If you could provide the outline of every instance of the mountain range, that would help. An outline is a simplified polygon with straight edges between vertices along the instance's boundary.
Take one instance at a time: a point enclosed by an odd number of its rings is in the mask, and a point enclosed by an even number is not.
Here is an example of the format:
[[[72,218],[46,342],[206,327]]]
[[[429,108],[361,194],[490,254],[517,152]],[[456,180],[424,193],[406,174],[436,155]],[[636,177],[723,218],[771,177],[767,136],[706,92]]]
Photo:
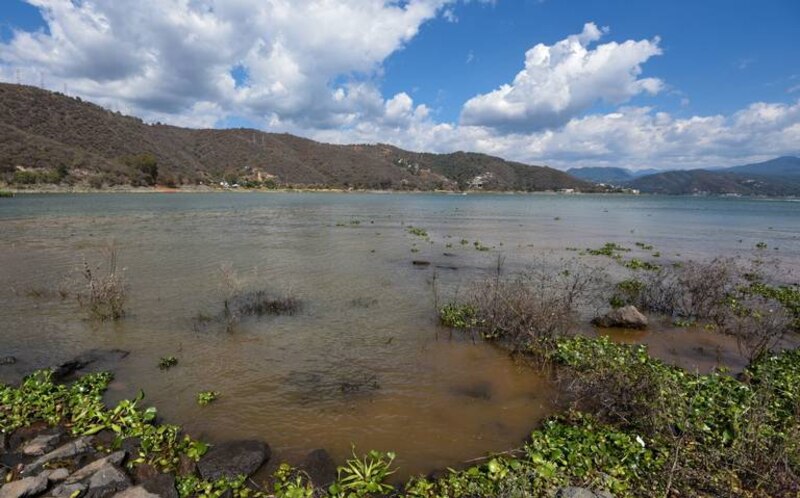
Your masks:
[[[160,124],[148,124],[137,118],[123,115],[73,97],[28,86],[0,84],[0,180],[12,185],[54,183],[100,187],[119,185],[147,185],[234,184],[326,188],[421,190],[461,190],[470,189],[536,191],[566,189],[593,191],[599,189],[594,184],[549,167],[528,165],[483,154],[463,152],[440,154],[409,152],[390,145],[337,145],[321,143],[288,134],[267,133],[251,129],[190,129]]]
[[[635,171],[621,168],[608,167],[590,168],[574,168],[567,170],[569,174],[588,181],[636,189],[645,193],[672,194],[709,194],[718,195],[725,194],[748,195],[791,196],[800,195],[800,157],[785,156],[762,162],[731,167],[685,170],[660,171],[648,170]]]
[[[647,170],[634,171],[622,168],[572,168],[565,172],[545,166],[529,165],[479,153],[459,152],[444,154],[411,152],[386,144],[333,145],[288,134],[268,133],[251,129],[193,129],[150,123],[66,95],[29,86],[0,83],[0,183],[17,187],[54,184],[102,188],[119,185],[146,186],[176,186],[200,184],[318,188],[402,190],[482,190],[534,191],[570,189],[588,193],[636,189],[644,193],[675,194],[719,194],[789,196],[800,196],[800,158],[787,156],[760,163],[723,168],[667,171]]]

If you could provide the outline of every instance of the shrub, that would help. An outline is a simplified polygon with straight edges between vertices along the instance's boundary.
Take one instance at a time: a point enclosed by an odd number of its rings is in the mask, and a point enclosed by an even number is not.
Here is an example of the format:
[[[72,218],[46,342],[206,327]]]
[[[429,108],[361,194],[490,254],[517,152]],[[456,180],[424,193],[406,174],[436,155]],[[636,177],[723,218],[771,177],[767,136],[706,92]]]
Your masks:
[[[485,339],[502,340],[519,347],[531,342],[547,343],[569,332],[579,306],[587,301],[590,294],[600,283],[600,272],[581,265],[574,261],[563,263],[561,267],[555,270],[542,263],[533,266],[526,271],[509,277],[502,275],[502,260],[499,260],[498,267],[494,275],[472,286],[464,303],[448,305],[439,312],[443,324],[465,324],[478,331]]]
[[[560,342],[554,354],[554,361],[569,368],[562,380],[574,395],[577,404],[622,429],[640,433],[667,454],[667,463],[657,477],[667,496],[671,488],[683,496],[696,496],[698,491],[715,496],[751,496],[743,490],[759,491],[766,496],[782,496],[800,491],[800,453],[796,439],[800,431],[800,353],[796,351],[763,357],[749,366],[740,380],[721,372],[704,375],[692,374],[649,357],[644,346],[616,345],[605,339],[574,338]]]
[[[115,245],[111,245],[105,250],[106,256],[105,265],[99,264],[94,267],[84,260],[82,275],[86,291],[77,294],[79,303],[87,309],[91,318],[102,320],[117,320],[123,317],[125,313],[126,291],[122,270],[118,266],[119,252]]]

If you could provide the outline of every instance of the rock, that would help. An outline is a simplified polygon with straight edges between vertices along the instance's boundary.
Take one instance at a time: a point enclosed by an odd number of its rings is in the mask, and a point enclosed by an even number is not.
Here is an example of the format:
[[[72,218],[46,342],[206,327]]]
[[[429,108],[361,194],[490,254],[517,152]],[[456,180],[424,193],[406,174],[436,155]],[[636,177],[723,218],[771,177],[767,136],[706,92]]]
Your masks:
[[[438,269],[449,270],[456,271],[460,268],[458,267],[453,265],[437,264],[436,267]]]
[[[71,379],[78,372],[87,372],[105,370],[109,370],[119,361],[125,358],[129,355],[128,351],[117,349],[92,349],[81,354],[73,359],[62,364],[54,368],[52,377],[56,381],[63,381]]]
[[[48,480],[46,476],[38,475],[39,476],[28,477],[7,483],[0,489],[0,498],[20,498],[34,496],[44,491],[48,485]]]
[[[610,493],[603,491],[595,492],[585,488],[575,487],[566,487],[558,490],[556,494],[556,498],[615,498]]]
[[[17,361],[16,357],[10,355],[8,356],[0,357],[0,366],[4,366],[13,365],[17,363]]]
[[[0,455],[4,454],[5,453],[8,446],[8,435],[4,432],[0,432]]]
[[[117,452],[110,454],[91,463],[78,470],[68,477],[66,481],[68,484],[81,481],[91,476],[100,470],[110,465],[120,465],[126,457],[126,452],[122,451],[117,451]]]
[[[159,498],[159,495],[152,493],[148,491],[142,486],[135,486],[127,489],[114,495],[113,494],[113,498]]]
[[[605,328],[621,328],[644,329],[648,324],[648,320],[635,306],[629,305],[612,310],[602,317],[595,318],[592,322],[594,325]]]
[[[492,393],[493,389],[490,383],[486,382],[481,382],[467,386],[456,386],[451,388],[451,392],[460,396],[465,396],[470,398],[489,401],[492,397]]]
[[[430,261],[420,260],[413,260],[412,263],[415,266],[428,266],[431,264]]]
[[[50,431],[38,435],[30,441],[24,444],[19,451],[26,456],[40,456],[52,450],[60,441],[63,433],[60,429],[55,431]]]
[[[146,463],[142,463],[137,465],[133,468],[131,473],[133,477],[135,483],[140,484],[151,479],[160,475],[160,471],[152,465]]]
[[[177,474],[181,476],[185,476],[194,475],[197,470],[197,463],[186,455],[182,453],[179,457],[179,462],[177,470]]]
[[[178,491],[177,493],[175,478],[169,474],[161,474],[143,483],[142,486],[147,492],[162,498],[179,498]]]
[[[74,484],[64,484],[57,486],[51,490],[50,495],[54,498],[69,498],[74,496],[80,496],[84,493],[87,488],[87,485],[82,483],[76,483]]]
[[[41,475],[46,475],[47,478],[51,483],[56,482],[64,481],[69,475],[69,471],[65,468],[60,468],[44,471]]]
[[[91,444],[92,440],[91,436],[79,438],[64,445],[40,457],[24,467],[23,474],[28,475],[34,474],[40,470],[45,463],[57,460],[62,460],[74,457],[93,450]]]
[[[318,449],[309,453],[305,458],[300,466],[304,470],[315,487],[326,489],[336,480],[337,474],[337,467],[330,455],[325,449]]]
[[[198,465],[201,476],[205,479],[213,481],[223,477],[233,478],[242,474],[250,476],[270,458],[271,454],[269,446],[263,442],[251,440],[229,442],[214,446],[203,456]]]
[[[8,438],[8,449],[11,451],[17,451],[24,443],[33,439],[41,433],[46,433],[50,427],[46,422],[41,421],[35,422],[27,426],[16,429]]]
[[[128,476],[120,469],[116,466],[111,464],[107,464],[95,472],[88,480],[88,489],[86,493],[86,498],[104,498],[117,493],[131,486],[131,482]]]

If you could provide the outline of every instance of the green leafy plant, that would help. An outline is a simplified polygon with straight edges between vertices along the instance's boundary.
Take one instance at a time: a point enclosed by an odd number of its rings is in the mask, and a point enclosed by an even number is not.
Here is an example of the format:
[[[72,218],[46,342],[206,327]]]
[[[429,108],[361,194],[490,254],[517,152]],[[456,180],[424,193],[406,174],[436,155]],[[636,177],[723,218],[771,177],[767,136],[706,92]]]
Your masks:
[[[384,453],[372,450],[361,459],[357,457],[353,448],[353,458],[346,461],[345,465],[338,468],[338,479],[329,489],[330,494],[336,497],[349,498],[369,497],[374,495],[387,493],[393,490],[392,486],[384,481],[395,472],[391,467],[396,455],[392,452]]]
[[[426,230],[418,227],[410,226],[407,228],[407,232],[413,235],[425,238],[429,237],[428,236],[428,234]]]
[[[205,406],[217,400],[221,393],[214,391],[202,391],[197,394],[197,402],[199,406]]]

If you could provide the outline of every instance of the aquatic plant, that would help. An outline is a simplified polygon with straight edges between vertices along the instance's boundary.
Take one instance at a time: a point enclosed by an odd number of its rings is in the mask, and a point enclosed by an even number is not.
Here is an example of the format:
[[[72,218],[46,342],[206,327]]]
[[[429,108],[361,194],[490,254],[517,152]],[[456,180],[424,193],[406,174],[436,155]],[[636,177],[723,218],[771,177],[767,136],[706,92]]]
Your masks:
[[[451,303],[444,306],[438,310],[440,324],[446,327],[461,329],[467,329],[478,325],[477,316],[477,311],[473,306],[467,305],[460,305],[455,303]]]
[[[653,249],[653,246],[649,244],[647,244],[643,242],[635,242],[635,245],[641,249],[644,250],[648,250],[648,251]]]
[[[215,401],[220,395],[220,393],[216,391],[202,391],[197,394],[196,398],[199,406],[205,406]]]
[[[461,245],[465,245],[469,244],[469,241],[466,239],[461,239],[460,242]]]
[[[490,248],[484,245],[479,241],[475,241],[473,244],[476,250],[483,252],[491,250],[490,249]]]
[[[110,408],[103,403],[102,396],[112,378],[112,374],[105,372],[86,374],[70,385],[54,383],[51,370],[41,370],[27,376],[17,388],[0,385],[0,432],[7,434],[38,421],[43,421],[52,426],[63,425],[75,436],[96,434],[104,430],[110,431],[114,436],[111,447],[119,448],[123,440],[137,437],[140,441],[139,448],[130,456],[129,465],[147,463],[163,471],[175,470],[180,460],[180,455],[184,455],[196,461],[204,454],[208,446],[187,436],[183,436],[177,426],[156,424],[156,409],[152,407],[140,409],[143,393],[131,400],[124,400]]]
[[[162,370],[167,370],[177,365],[179,360],[174,356],[167,356],[161,358],[159,362],[159,368]]]
[[[418,227],[410,226],[407,228],[407,232],[413,235],[425,238],[429,237],[428,236],[428,234],[426,230]]]
[[[647,261],[643,261],[636,258],[627,261],[622,265],[632,270],[639,270],[652,271],[659,270],[660,266],[656,264]]]
[[[10,198],[14,197],[14,193],[9,191],[0,190],[0,198]]]
[[[624,252],[629,252],[632,250],[624,247],[612,242],[610,242],[605,244],[605,245],[598,249],[587,248],[586,252],[591,255],[612,257],[613,258],[617,258],[621,256],[617,253]]]
[[[362,458],[358,458],[353,447],[353,458],[346,461],[344,466],[337,468],[338,475],[337,482],[331,485],[329,492],[331,496],[345,498],[367,497],[384,494],[392,491],[394,487],[386,482],[387,478],[395,472],[391,467],[396,455],[392,452],[384,453],[372,450]]]
[[[768,247],[766,243],[762,241],[759,242],[755,244],[755,246],[758,249],[765,249]]]

